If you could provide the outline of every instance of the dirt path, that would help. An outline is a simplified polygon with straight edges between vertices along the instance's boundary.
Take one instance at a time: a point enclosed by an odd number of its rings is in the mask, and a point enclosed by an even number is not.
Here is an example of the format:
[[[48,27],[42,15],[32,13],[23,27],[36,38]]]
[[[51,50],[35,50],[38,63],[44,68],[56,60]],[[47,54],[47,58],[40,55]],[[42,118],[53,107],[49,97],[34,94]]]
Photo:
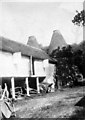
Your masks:
[[[39,96],[35,97],[32,99],[28,98],[24,100],[17,101],[15,104],[15,110],[17,114],[18,117],[21,118],[62,118],[64,117],[69,118],[71,116],[75,116],[76,112],[76,111],[80,111],[84,109],[82,107],[74,106],[85,94],[85,87],[78,87],[76,88],[70,88],[69,90],[69,88],[62,91],[57,91],[54,93],[50,93],[43,96]]]

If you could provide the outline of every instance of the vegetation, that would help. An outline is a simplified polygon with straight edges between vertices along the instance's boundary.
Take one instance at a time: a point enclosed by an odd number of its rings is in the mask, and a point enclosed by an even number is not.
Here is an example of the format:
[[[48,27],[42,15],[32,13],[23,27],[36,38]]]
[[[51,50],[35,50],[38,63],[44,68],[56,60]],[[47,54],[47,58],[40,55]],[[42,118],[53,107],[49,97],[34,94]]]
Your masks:
[[[77,65],[80,71],[83,75],[85,77],[85,39],[83,38],[83,42],[77,48],[78,48],[77,51],[74,53],[75,54],[75,63]],[[80,11],[80,12],[76,11],[77,14],[74,17],[72,21],[76,25],[85,27],[85,10]],[[85,2],[84,2],[84,5],[85,5]],[[85,33],[82,33],[85,34]],[[84,30],[84,29],[83,29]],[[83,31],[84,32],[84,31]]]
[[[71,21],[76,25],[81,26],[85,26],[85,10],[83,10],[79,12],[77,10],[76,13],[78,14],[75,15],[73,20]]]
[[[64,47],[61,49],[59,48],[53,51],[51,55],[51,57],[57,60],[57,62],[55,72],[56,84],[59,89],[61,85],[62,86],[66,85],[70,83],[70,85],[72,85],[76,83],[77,81],[77,75],[79,74],[79,70],[76,64],[74,64],[75,58],[74,59],[75,54],[74,54],[71,46],[70,45],[66,47]]]
[[[85,50],[84,52],[85,46],[85,41],[83,41],[82,44],[81,44],[75,48],[76,47],[72,46],[68,45],[69,46],[63,47],[61,50],[58,46],[58,49],[54,50],[51,55],[51,57],[57,61],[56,64],[55,76],[58,81],[59,79],[59,84],[65,85],[70,82],[70,83],[77,84],[78,77],[81,73],[82,75],[85,79]],[[57,82],[56,84],[58,84]],[[80,77],[81,79],[81,76]]]
[[[61,50],[59,46],[56,50],[55,50],[52,52],[50,56],[57,61],[55,73],[55,75],[54,75],[56,79],[56,85],[58,85],[58,87],[64,85],[66,85],[68,83],[77,84],[78,75],[81,73],[83,76],[84,78],[85,76],[85,72],[84,74],[85,68],[85,50],[84,52],[85,48],[85,41],[84,41],[79,45],[73,46],[73,45],[71,46],[69,45],[65,47],[61,47],[63,48]],[[75,25],[82,26],[84,27],[85,25],[85,10],[83,10],[79,12],[77,11],[76,10],[77,14],[74,17],[72,21]]]

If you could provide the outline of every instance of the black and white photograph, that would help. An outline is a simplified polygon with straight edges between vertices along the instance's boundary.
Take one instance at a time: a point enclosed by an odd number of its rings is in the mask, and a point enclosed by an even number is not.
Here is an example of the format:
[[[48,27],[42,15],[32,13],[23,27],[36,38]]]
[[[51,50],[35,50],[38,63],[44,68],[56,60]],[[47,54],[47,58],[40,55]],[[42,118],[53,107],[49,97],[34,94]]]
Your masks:
[[[0,119],[3,120],[9,119],[12,120],[27,120],[31,119],[38,120],[42,120],[46,119],[47,120],[51,119],[60,120],[85,120],[85,1],[83,0],[0,0]]]

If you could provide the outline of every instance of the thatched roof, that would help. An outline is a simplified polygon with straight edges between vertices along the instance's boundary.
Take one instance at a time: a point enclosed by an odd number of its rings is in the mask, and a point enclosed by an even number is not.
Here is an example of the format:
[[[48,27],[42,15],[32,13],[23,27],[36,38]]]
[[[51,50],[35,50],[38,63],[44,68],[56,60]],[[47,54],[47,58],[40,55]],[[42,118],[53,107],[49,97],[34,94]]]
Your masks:
[[[9,52],[13,53],[17,52],[21,52],[21,54],[27,56],[31,56],[31,54],[34,58],[41,59],[49,59],[48,53],[47,55],[46,52],[40,49],[27,45],[17,42],[13,41],[3,37],[0,37],[0,50]]]

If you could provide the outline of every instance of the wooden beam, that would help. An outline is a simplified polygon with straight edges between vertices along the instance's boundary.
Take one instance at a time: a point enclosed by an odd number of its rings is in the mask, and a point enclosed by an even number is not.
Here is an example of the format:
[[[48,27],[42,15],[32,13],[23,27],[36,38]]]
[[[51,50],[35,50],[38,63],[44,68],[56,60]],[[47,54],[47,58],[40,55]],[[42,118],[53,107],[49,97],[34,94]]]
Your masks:
[[[29,69],[30,73],[30,76],[33,75],[32,64],[32,56],[30,56],[29,67],[30,71]]]
[[[27,92],[27,96],[30,96],[29,92],[29,88],[28,77],[26,77],[26,84]]]
[[[37,92],[40,93],[39,86],[39,77],[36,77],[37,87]]]
[[[15,88],[14,81],[14,77],[12,77],[11,80],[12,92],[12,96],[15,100]]]

